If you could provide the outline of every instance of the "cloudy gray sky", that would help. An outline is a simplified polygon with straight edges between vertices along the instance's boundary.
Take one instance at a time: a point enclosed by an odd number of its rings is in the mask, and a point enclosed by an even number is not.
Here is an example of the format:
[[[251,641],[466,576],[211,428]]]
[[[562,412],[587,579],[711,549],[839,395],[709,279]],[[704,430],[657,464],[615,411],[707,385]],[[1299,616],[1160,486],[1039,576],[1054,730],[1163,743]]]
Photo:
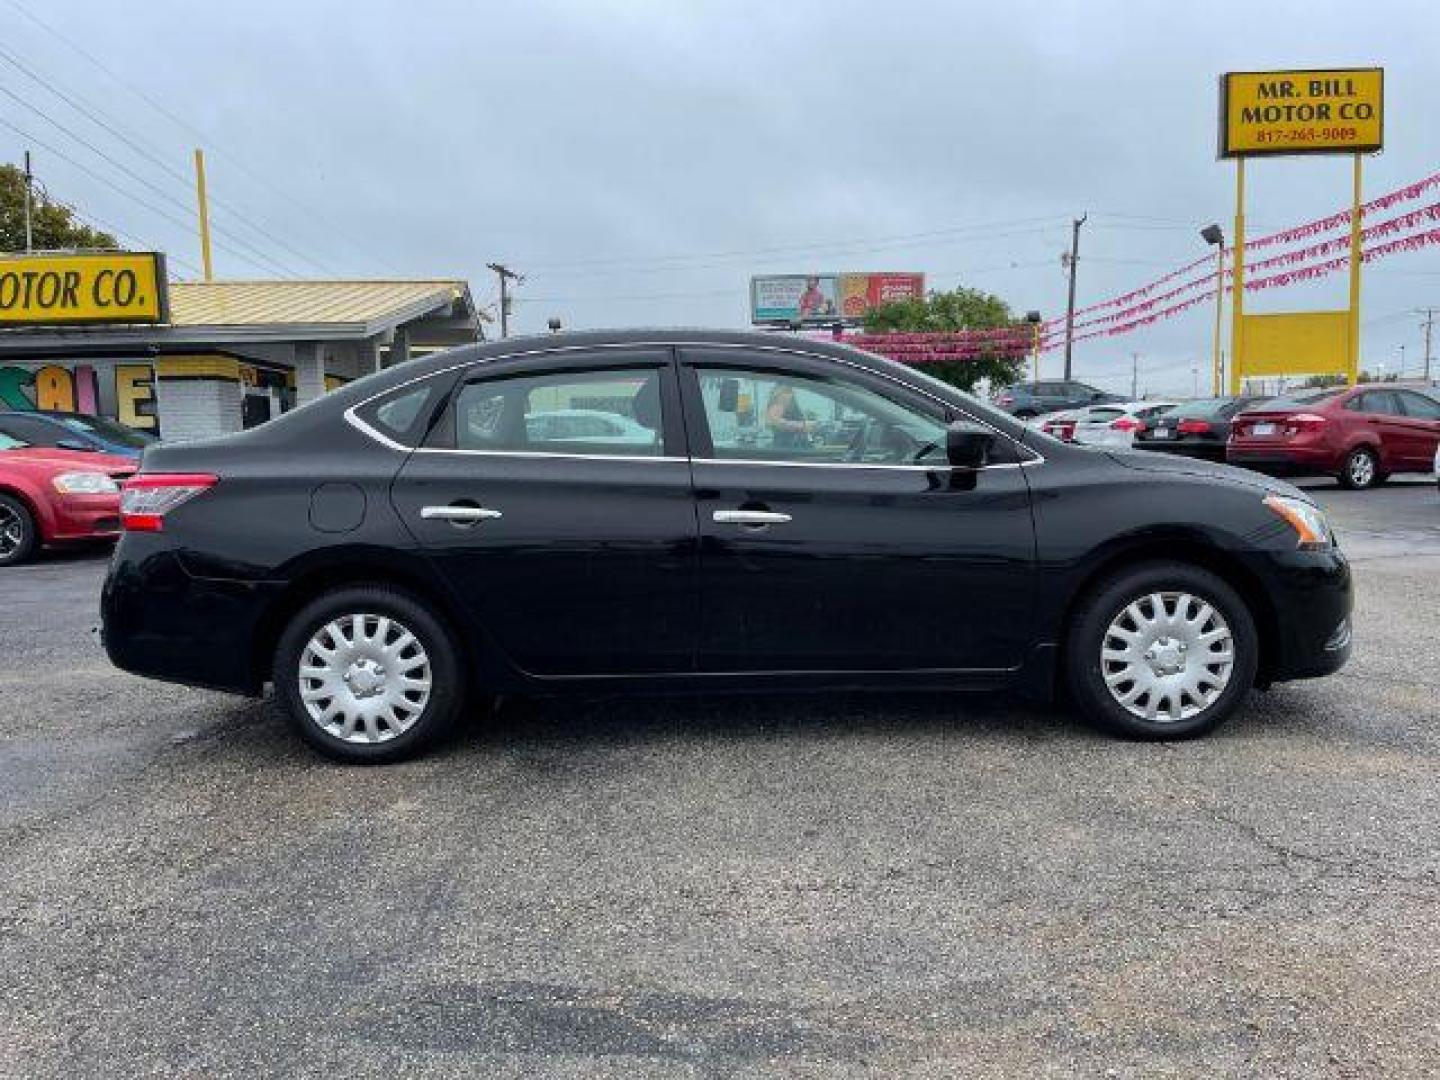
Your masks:
[[[1060,3],[636,2],[297,0],[148,0],[144,3],[0,0],[0,157],[15,161],[29,145],[46,188],[134,241],[169,251],[178,275],[194,276],[198,245],[187,223],[189,148],[206,146],[222,276],[465,276],[482,304],[495,298],[486,262],[503,259],[527,276],[517,295],[515,328],[538,331],[553,314],[569,325],[745,325],[750,274],[815,270],[921,270],[932,287],[977,286],[999,294],[1018,310],[1064,311],[1063,250],[1071,216],[1089,211],[1082,242],[1081,305],[1125,291],[1205,252],[1195,227],[1233,215],[1233,166],[1215,161],[1216,74],[1226,70],[1383,64],[1387,72],[1387,151],[1367,161],[1367,196],[1440,170],[1438,7],[1432,3]],[[1365,279],[1365,363],[1418,368],[1422,343],[1414,308],[1440,305],[1440,247],[1377,262]],[[1140,352],[1143,389],[1188,393],[1193,361],[1209,356],[1210,314],[1202,308],[1148,331],[1076,345],[1077,373],[1104,385],[1129,386],[1132,352]],[[1348,160],[1312,157],[1252,165],[1250,227],[1261,232],[1317,217],[1348,204]],[[1321,284],[1276,291],[1253,304],[1258,311],[1343,305],[1343,275]]]

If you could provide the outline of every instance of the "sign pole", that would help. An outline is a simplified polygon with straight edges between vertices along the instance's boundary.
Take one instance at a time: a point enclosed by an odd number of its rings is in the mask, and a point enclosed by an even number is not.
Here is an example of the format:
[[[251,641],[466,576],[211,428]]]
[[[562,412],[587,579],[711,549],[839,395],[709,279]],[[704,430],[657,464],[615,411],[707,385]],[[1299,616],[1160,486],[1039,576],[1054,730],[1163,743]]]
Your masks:
[[[1362,223],[1362,153],[1353,154],[1353,184],[1350,237],[1350,262],[1347,372],[1350,385],[1356,385],[1359,380],[1360,297],[1362,256],[1361,245]]]
[[[1037,322],[1032,324],[1033,377],[1035,381],[1039,382],[1040,376],[1040,353],[1041,335],[1040,324]],[[1428,362],[1428,351],[1427,353],[1427,364]]]
[[[1224,266],[1224,242],[1217,243],[1216,298],[1214,325],[1212,369],[1212,394],[1218,398],[1224,391],[1224,380],[1221,345],[1223,320]]]
[[[1244,282],[1244,254],[1245,156],[1238,156],[1236,160],[1236,207],[1234,223],[1231,350],[1230,371],[1230,394],[1239,395],[1241,388],[1241,377],[1244,370],[1243,334]]]
[[[204,281],[209,282],[213,280],[207,192],[203,151],[197,147],[194,152],[197,198],[197,206]]]

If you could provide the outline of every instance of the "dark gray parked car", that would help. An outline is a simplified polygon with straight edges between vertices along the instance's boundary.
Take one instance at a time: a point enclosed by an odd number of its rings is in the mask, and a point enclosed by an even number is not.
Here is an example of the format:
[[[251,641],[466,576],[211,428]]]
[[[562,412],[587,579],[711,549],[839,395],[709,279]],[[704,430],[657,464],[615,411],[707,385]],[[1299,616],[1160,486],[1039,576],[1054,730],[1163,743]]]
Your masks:
[[[1073,409],[1096,404],[1117,403],[1127,400],[1123,396],[1105,392],[1087,384],[1071,380],[1043,380],[1013,384],[1002,389],[996,399],[998,406],[1021,420],[1061,410]]]

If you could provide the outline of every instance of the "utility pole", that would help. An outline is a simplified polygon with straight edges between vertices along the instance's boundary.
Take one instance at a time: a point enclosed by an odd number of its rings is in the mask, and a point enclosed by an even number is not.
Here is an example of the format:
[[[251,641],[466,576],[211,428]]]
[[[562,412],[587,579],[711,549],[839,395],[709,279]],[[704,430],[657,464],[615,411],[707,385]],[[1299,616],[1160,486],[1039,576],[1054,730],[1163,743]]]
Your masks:
[[[1138,389],[1138,370],[1140,353],[1134,352],[1132,355],[1132,386],[1131,401],[1139,400]]]
[[[503,264],[497,263],[488,263],[486,267],[496,273],[499,279],[500,297],[500,315],[501,339],[508,338],[508,321],[510,310],[510,297],[508,287],[511,280],[519,283],[524,281],[524,277]]]
[[[1432,364],[1432,333],[1435,309],[1422,309],[1427,318],[1421,325],[1424,330],[1424,377],[1427,382],[1431,380]]]
[[[33,178],[30,153],[27,149],[24,154],[24,214],[25,250],[27,254],[33,251],[33,229],[32,225],[33,187]]]
[[[1088,211],[1081,218],[1072,220],[1072,245],[1068,256],[1062,256],[1062,261],[1069,273],[1064,362],[1064,379],[1069,382],[1072,377],[1072,360],[1073,330],[1076,294],[1076,280],[1080,229],[1088,217]]]

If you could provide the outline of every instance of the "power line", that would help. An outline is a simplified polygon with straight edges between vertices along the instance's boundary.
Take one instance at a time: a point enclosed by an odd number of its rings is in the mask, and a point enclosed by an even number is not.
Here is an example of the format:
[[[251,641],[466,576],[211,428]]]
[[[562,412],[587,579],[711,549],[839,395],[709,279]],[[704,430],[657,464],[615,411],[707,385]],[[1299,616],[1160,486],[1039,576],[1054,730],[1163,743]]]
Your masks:
[[[136,182],[186,213],[190,213],[192,209],[188,205],[157,186],[51,116],[6,87],[0,85],[0,93],[17,102]],[[235,255],[247,250],[256,257],[249,261],[258,266],[264,266],[282,276],[296,276],[291,271],[250,244],[215,225],[215,231],[221,235],[230,237],[229,243],[224,246]]]
[[[905,234],[844,240],[813,241],[763,247],[699,253],[639,256],[611,256],[605,258],[533,264],[534,270],[551,274],[568,269],[587,270],[606,268],[649,266],[662,267],[658,272],[669,272],[675,263],[708,262],[727,262],[734,259],[780,254],[800,254],[831,250],[839,252],[878,249],[905,245],[913,241],[967,233],[981,233],[964,239],[993,239],[1043,232],[1043,228],[1011,228],[1056,220],[1055,214],[1004,221],[985,222]]]
[[[121,240],[128,241],[131,248],[135,250],[149,249],[156,247],[128,232],[85,212],[55,196],[43,182],[36,180],[35,185],[39,191],[44,204],[59,207],[65,210],[77,220],[93,229],[107,233]],[[196,265],[183,257],[167,253],[167,261],[176,263],[198,275],[200,270]]]
[[[76,111],[129,147],[134,153],[150,162],[188,189],[192,178],[169,165],[155,149],[128,135],[84,103],[47,80],[1,47],[0,60],[13,67],[39,86],[63,101]],[[259,234],[272,243],[325,273],[334,272],[249,219],[239,210],[217,197],[212,197],[210,201],[231,215],[239,222]]]
[[[192,223],[176,218],[167,211],[120,187],[107,177],[0,116],[0,125],[8,129],[26,141],[40,147],[58,158],[67,162],[111,190],[188,232],[192,228]],[[236,253],[242,259],[264,269],[263,265],[255,262],[242,254]]]
[[[387,260],[375,258],[367,246],[358,242],[316,210],[302,202],[261,174],[251,169],[237,156],[229,153],[207,134],[185,120],[149,94],[131,83],[90,52],[15,0],[4,1],[29,21],[82,57],[132,94],[141,99],[166,118],[198,139],[218,156],[228,161],[253,182],[267,189],[303,213],[308,221],[320,224],[360,253],[365,259],[394,270]]]

